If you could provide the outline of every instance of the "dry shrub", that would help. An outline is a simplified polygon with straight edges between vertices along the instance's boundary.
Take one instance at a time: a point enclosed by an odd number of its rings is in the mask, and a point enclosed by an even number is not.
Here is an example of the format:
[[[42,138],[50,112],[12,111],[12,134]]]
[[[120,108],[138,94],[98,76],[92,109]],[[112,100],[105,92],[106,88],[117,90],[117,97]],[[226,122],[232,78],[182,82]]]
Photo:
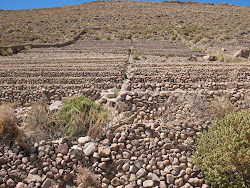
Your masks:
[[[102,187],[98,178],[98,176],[90,172],[86,167],[81,167],[83,168],[79,168],[77,172],[78,172],[76,180],[76,182],[79,187],[80,188],[102,188]]]
[[[209,107],[210,115],[213,117],[223,117],[227,114],[231,112],[234,112],[235,110],[235,108],[233,104],[229,101],[228,97],[224,96],[220,97],[217,97],[211,101],[210,108]]]
[[[8,142],[16,140],[20,133],[19,127],[17,125],[17,118],[14,112],[13,105],[8,104],[4,104],[0,106],[0,138],[2,142]]]
[[[53,120],[52,112],[49,110],[48,105],[44,102],[43,101],[35,104],[29,114],[29,119],[28,117],[27,126],[28,124],[26,131],[30,133],[26,134],[29,135],[31,140],[35,141],[47,139],[53,139],[57,138],[57,133],[54,121]]]

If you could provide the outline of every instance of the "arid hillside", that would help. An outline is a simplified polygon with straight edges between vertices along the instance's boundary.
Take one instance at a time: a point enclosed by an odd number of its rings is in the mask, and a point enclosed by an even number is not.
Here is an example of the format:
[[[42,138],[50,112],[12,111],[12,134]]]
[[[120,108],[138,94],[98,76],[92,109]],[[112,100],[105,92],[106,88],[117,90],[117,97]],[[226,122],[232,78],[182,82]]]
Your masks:
[[[80,31],[85,30],[86,34],[82,35],[82,39],[103,39],[108,40],[112,39],[116,40],[131,39],[144,39],[153,40],[162,39],[174,41],[179,39],[172,29],[175,29],[183,35],[188,40],[198,43],[225,43],[232,40],[249,40],[250,32],[249,26],[250,22],[249,16],[250,12],[250,7],[239,6],[223,4],[218,5],[209,3],[177,2],[179,1],[169,2],[141,2],[132,1],[128,2],[94,2],[73,6],[68,6],[45,9],[21,10],[14,11],[6,10],[0,10],[0,46],[27,44],[42,44],[61,43],[70,40],[77,35]]]

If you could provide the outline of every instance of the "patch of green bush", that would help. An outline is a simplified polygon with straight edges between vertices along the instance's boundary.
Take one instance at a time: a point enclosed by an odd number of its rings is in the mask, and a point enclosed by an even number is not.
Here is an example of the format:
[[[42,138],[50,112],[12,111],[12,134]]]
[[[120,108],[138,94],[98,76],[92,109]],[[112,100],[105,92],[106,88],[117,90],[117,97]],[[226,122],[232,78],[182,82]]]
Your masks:
[[[80,137],[81,136],[89,135],[93,137],[96,137],[101,133],[103,124],[106,122],[107,116],[107,112],[104,108],[92,101],[90,99],[83,96],[74,96],[64,101],[62,108],[57,112],[56,117],[58,126],[61,128],[62,132],[62,136]]]
[[[9,54],[7,55],[13,55],[13,51],[12,48],[9,48],[5,51]]]
[[[133,54],[132,55],[132,59],[135,60],[139,60],[139,55],[135,53]]]
[[[194,163],[201,168],[204,172],[205,177],[204,179],[214,187],[226,188],[229,187],[250,187],[250,142],[250,110],[244,110],[246,111],[234,112],[226,115],[222,118],[218,119],[218,117],[211,125],[208,131],[201,134],[197,141],[196,150],[193,157]]]
[[[31,48],[31,46],[29,45],[27,45],[25,46],[24,47],[25,50],[30,50]]]
[[[6,50],[2,49],[0,49],[0,55],[5,56],[9,55],[8,54]]]

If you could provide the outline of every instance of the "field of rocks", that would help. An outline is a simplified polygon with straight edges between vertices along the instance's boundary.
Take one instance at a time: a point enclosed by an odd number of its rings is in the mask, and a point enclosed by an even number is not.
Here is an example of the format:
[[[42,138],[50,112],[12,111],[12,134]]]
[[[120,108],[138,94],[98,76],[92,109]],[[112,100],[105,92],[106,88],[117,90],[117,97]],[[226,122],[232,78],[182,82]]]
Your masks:
[[[229,100],[236,110],[249,108],[250,78],[250,69],[249,58],[242,62],[224,62],[203,60],[204,52],[191,50],[184,43],[180,42],[134,40],[112,41],[79,40],[72,45],[61,48],[50,48],[32,49],[12,56],[0,57],[0,103],[15,102],[21,110],[30,109],[35,101],[45,100],[48,104],[52,104],[56,101],[62,101],[66,98],[77,94],[84,95],[107,107],[114,107],[123,121],[116,127],[112,127],[103,136],[96,140],[86,136],[73,140],[68,137],[55,140],[43,140],[29,147],[28,152],[19,145],[0,145],[0,187],[44,187],[76,187],[74,181],[81,167],[88,167],[101,182],[100,186],[89,181],[92,187],[117,188],[132,188],[143,187],[176,188],[209,187],[203,179],[203,172],[193,164],[191,157],[197,135],[208,128],[213,117],[208,109],[211,104],[223,98]],[[87,187],[83,183],[80,187]]]

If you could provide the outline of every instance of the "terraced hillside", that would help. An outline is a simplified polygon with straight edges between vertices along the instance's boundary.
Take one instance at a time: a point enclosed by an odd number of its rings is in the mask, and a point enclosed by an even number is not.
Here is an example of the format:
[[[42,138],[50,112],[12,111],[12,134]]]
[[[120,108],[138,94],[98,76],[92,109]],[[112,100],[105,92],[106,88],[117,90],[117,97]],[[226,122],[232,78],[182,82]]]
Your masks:
[[[250,75],[249,46],[249,8],[224,4],[200,4],[192,2],[122,2],[95,2],[74,6],[46,9],[11,11],[0,10],[1,26],[0,46],[27,44],[49,44],[60,43],[71,40],[73,44],[59,48],[35,48],[8,56],[0,56],[0,108],[3,103],[15,103],[15,112],[18,118],[18,129],[25,131],[28,127],[25,113],[35,111],[39,101],[44,101],[48,104],[59,104],[70,96],[77,95],[84,95],[110,110],[112,114],[112,121],[101,128],[103,134],[96,139],[83,135],[79,138],[66,137],[55,140],[39,140],[36,144],[26,137],[22,140],[0,145],[0,187],[69,187],[138,188],[150,187],[163,188],[206,188],[210,187],[204,178],[204,172],[193,163],[192,157],[197,137],[210,126],[213,118],[229,109],[235,111],[250,109]],[[232,54],[244,47],[248,57],[231,58]],[[44,129],[48,126],[54,126],[55,122],[50,122],[47,117],[53,110],[45,112],[46,119]],[[71,39],[83,30],[87,31],[76,42]],[[43,119],[43,113],[38,112],[38,117]],[[37,121],[41,127],[43,121]],[[207,53],[211,53],[206,60]],[[2,120],[0,115],[0,126]]]
[[[32,49],[12,56],[0,57],[0,102],[16,102],[23,106],[30,106],[35,101],[43,99],[50,103],[57,101],[76,94],[83,94],[108,107],[113,106],[117,110],[122,121],[117,128],[117,124],[101,138],[95,141],[88,137],[82,137],[75,141],[65,138],[51,142],[42,141],[32,146],[30,154],[26,154],[20,146],[1,146],[0,160],[1,170],[1,187],[12,187],[19,185],[33,187],[42,187],[59,185],[64,186],[75,180],[79,173],[78,169],[84,166],[89,167],[99,178],[102,187],[118,187],[122,188],[139,187],[200,187],[204,188],[210,187],[203,180],[203,171],[193,164],[191,156],[196,136],[200,134],[202,130],[206,130],[211,123],[212,117],[208,110],[212,100],[224,97],[234,106],[236,110],[249,108],[250,80],[250,65],[248,59],[244,62],[227,63],[216,61],[212,62],[204,60],[202,51],[193,51],[180,42],[172,43],[165,41],[132,40],[112,41],[80,40],[72,45],[61,48]],[[195,62],[188,57],[195,57]],[[13,158],[13,151],[18,156]],[[13,161],[8,160],[12,155]],[[17,173],[20,178],[15,178]],[[139,54],[136,58],[134,54]]]

